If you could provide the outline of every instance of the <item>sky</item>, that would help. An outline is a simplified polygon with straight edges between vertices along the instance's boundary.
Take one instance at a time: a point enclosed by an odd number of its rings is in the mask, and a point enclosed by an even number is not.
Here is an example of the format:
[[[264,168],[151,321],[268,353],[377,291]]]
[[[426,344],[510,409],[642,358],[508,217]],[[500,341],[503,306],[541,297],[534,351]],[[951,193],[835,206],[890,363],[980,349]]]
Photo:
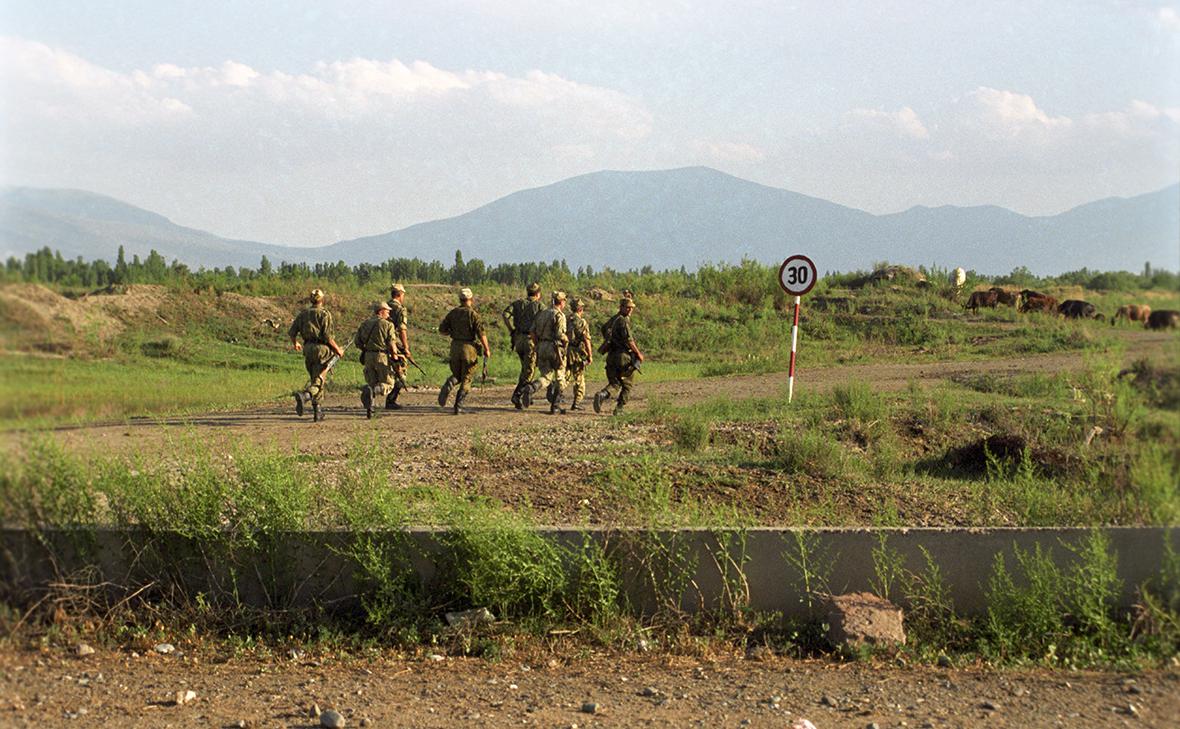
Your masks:
[[[513,192],[600,170],[646,170],[706,165],[739,177],[880,214],[920,205],[998,205],[1029,215],[1050,215],[1096,199],[1150,192],[1180,180],[1180,4],[1129,1],[1021,2],[758,2],[506,0],[405,2],[143,1],[0,0],[0,184],[96,191],[225,237],[293,245],[321,245],[459,214]]]

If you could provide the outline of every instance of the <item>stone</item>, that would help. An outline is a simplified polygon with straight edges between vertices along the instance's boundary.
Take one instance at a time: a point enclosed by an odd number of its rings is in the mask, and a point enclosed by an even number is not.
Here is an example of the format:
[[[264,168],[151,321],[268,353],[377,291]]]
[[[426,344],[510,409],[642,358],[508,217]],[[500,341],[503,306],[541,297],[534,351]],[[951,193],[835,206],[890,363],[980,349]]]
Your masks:
[[[599,713],[600,709],[600,705],[594,702],[584,702],[581,708],[582,713],[593,714]]]
[[[485,607],[481,607],[468,610],[446,613],[445,618],[449,626],[454,627],[468,629],[495,622],[495,616]]]
[[[937,659],[937,663],[938,667],[943,668],[948,668],[952,667],[952,662],[950,658],[944,654],[940,654]]]
[[[428,660],[436,662],[440,662],[445,660],[444,656],[437,654],[428,654]]]
[[[75,652],[78,657],[84,657],[94,655],[96,651],[93,647],[86,643],[83,642],[76,645]]]
[[[309,716],[314,719],[318,719],[322,712],[318,704],[313,703],[309,710]]]
[[[360,727],[368,727],[372,725],[371,720],[366,717],[361,719],[359,723]]]
[[[867,725],[865,729],[881,729],[880,725],[876,722],[872,722]]]
[[[649,686],[644,688],[639,695],[646,697],[653,698],[658,697],[662,694],[657,688]]]
[[[345,717],[338,712],[330,709],[321,713],[319,717],[321,727],[328,729],[339,729],[346,726],[346,722]]]
[[[889,601],[866,592],[829,596],[827,603],[828,640],[835,646],[858,646],[866,643],[879,645],[894,644],[905,644],[906,640],[903,624],[903,611]]]
[[[998,711],[1001,707],[999,703],[991,701],[985,701],[981,703],[981,708],[988,711]]]
[[[196,692],[190,689],[191,690],[179,691],[176,692],[173,701],[175,705],[180,706],[189,703],[197,698]]]
[[[815,725],[809,720],[805,718],[799,717],[791,724],[791,729],[817,729]]]
[[[1139,707],[1132,703],[1130,703],[1123,707],[1121,711],[1125,714],[1132,717],[1138,717],[1140,713]]]
[[[165,655],[175,652],[175,648],[172,644],[168,643],[161,643],[154,646],[154,652]]]
[[[824,695],[819,702],[823,705],[834,709],[838,707],[836,700],[830,696]]]
[[[754,645],[747,649],[745,656],[746,660],[755,661],[767,661],[774,657],[774,650],[764,645]]]

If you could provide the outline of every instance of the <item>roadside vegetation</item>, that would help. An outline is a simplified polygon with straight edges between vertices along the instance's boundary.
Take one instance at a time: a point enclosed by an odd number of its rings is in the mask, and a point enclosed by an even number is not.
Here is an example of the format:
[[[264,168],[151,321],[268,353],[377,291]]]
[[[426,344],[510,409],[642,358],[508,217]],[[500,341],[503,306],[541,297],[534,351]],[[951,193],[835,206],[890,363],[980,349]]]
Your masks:
[[[504,657],[522,642],[693,652],[727,646],[808,656],[832,650],[824,639],[822,604],[834,555],[824,554],[804,532],[784,532],[782,551],[794,569],[800,595],[814,606],[808,617],[789,619],[752,610],[744,571],[750,523],[740,511],[676,499],[667,484],[651,476],[613,485],[632,507],[621,524],[561,540],[538,530],[532,514],[423,484],[389,488],[388,464],[372,441],[352,443],[344,466],[309,470],[300,456],[249,446],[215,454],[199,442],[178,442],[175,457],[164,460],[77,459],[46,439],[29,445],[30,459],[0,463],[0,500],[5,524],[30,528],[39,559],[25,569],[57,572],[39,597],[7,587],[0,622],[10,638],[69,642],[79,631],[99,634],[98,639],[147,648],[155,641],[205,640],[211,635],[254,646],[336,645]],[[1117,611],[1119,557],[1097,530],[1079,541],[1059,546],[1073,557],[1062,566],[1040,550],[997,558],[988,583],[986,613],[970,619],[957,611],[935,559],[906,561],[883,534],[873,555],[874,591],[906,607],[910,643],[878,651],[909,660],[1081,667],[1146,665],[1170,659],[1180,648],[1180,560],[1166,543],[1162,572],[1140,588],[1135,610]],[[694,551],[675,531],[632,531],[626,523],[661,529],[692,526],[713,535],[704,553]],[[723,587],[719,598],[695,610],[697,575],[715,573]],[[852,418],[874,417],[876,405],[852,391],[834,403]],[[448,625],[445,612],[487,607],[495,618],[488,622]],[[319,560],[317,580],[299,583],[286,567],[293,560]],[[353,597],[342,603],[329,595],[337,572],[353,581]],[[776,456],[790,463],[824,462],[835,456],[825,450]],[[86,570],[60,572],[62,564],[91,564]],[[409,526],[443,527],[424,537]],[[119,552],[128,567],[105,568]],[[428,574],[417,569],[425,558],[436,566]],[[634,604],[635,585],[649,598]]]

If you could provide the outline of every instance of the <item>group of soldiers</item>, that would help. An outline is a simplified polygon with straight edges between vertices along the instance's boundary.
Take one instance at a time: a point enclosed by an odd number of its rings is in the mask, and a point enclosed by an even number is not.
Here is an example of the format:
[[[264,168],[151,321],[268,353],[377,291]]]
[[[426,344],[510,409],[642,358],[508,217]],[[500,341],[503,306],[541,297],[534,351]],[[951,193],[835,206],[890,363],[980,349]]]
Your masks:
[[[629,399],[634,377],[644,359],[630,331],[630,317],[635,308],[634,296],[625,291],[616,314],[602,326],[603,343],[595,350],[589,325],[583,317],[584,303],[580,298],[568,299],[564,291],[552,291],[550,307],[543,309],[540,286],[534,282],[526,288],[526,296],[505,308],[502,315],[511,339],[512,349],[520,359],[520,373],[510,401],[518,409],[529,408],[538,392],[544,390],[550,414],[565,413],[567,382],[572,388],[569,410],[579,410],[585,393],[585,369],[593,363],[595,351],[605,355],[607,385],[592,397],[594,412],[602,412],[603,404],[614,400],[614,414],[621,411]],[[373,303],[373,315],[359,326],[351,343],[359,351],[366,384],[360,396],[367,417],[372,418],[377,408],[400,410],[397,399],[406,386],[407,364],[419,368],[410,351],[404,286],[392,284],[389,300]],[[303,390],[294,394],[296,412],[301,417],[309,406],[315,422],[324,418],[320,402],[327,373],[345,353],[332,336],[332,317],[324,307],[324,291],[315,288],[310,294],[308,306],[297,315],[288,332],[294,350],[303,352],[309,380]],[[482,320],[474,308],[474,293],[467,287],[458,292],[458,304],[441,321],[438,332],[451,338],[449,361],[451,374],[439,389],[438,405],[445,408],[453,393],[453,413],[465,413],[464,404],[482,353],[485,367],[491,352]]]

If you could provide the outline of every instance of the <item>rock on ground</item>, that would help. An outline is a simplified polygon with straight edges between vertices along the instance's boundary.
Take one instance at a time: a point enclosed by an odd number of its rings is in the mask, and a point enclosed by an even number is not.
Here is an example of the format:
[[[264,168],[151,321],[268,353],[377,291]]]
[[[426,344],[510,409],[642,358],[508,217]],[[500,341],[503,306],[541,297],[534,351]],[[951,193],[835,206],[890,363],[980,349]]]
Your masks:
[[[866,592],[829,596],[827,608],[828,638],[834,646],[855,646],[867,643],[876,645],[895,644],[905,644],[906,640],[903,624],[903,611],[887,600]]]

